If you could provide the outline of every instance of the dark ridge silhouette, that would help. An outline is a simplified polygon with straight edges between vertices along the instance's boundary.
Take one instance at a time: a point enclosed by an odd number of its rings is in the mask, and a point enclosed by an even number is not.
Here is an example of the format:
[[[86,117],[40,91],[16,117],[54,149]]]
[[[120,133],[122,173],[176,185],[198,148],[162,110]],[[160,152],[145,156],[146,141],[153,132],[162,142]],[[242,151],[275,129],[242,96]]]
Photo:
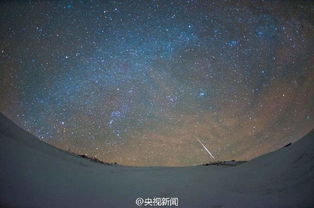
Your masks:
[[[74,153],[71,154],[76,155],[82,158],[84,158],[94,162],[106,165],[118,165],[117,162],[115,162],[111,163],[102,161],[95,157],[90,157],[84,154],[78,155]]]
[[[285,148],[291,145],[293,143],[289,143],[284,146],[281,148]]]
[[[235,166],[240,165],[247,162],[248,161],[239,161],[231,160],[229,161],[219,161],[203,164],[201,165],[204,166],[212,166],[210,165],[217,166]]]

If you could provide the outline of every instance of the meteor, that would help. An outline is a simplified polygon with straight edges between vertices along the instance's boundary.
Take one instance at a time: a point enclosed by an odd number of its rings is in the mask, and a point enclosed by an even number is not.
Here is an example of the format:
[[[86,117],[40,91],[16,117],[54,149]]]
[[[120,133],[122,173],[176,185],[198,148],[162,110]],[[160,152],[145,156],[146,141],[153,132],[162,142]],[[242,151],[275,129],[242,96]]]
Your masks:
[[[197,140],[203,147],[214,160],[215,158],[212,154],[201,141],[197,138],[196,137]]]

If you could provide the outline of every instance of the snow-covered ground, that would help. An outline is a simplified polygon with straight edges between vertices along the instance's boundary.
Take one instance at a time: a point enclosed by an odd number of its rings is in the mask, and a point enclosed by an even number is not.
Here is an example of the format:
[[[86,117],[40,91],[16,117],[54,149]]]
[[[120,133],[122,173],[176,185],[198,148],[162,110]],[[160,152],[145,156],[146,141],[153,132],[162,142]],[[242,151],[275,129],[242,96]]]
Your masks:
[[[138,207],[135,203],[136,198],[178,197],[179,207],[195,208],[256,207],[266,208],[275,207],[314,207],[314,157],[314,134],[313,130],[298,142],[274,152],[262,156],[246,163],[236,166],[203,166],[175,168],[163,167],[152,167],[142,168],[104,165],[87,159],[76,156],[55,148],[45,143],[18,127],[4,116],[0,114],[0,207],[16,207],[47,208],[51,207],[90,208],[94,207],[107,208],[119,207],[123,208]]]

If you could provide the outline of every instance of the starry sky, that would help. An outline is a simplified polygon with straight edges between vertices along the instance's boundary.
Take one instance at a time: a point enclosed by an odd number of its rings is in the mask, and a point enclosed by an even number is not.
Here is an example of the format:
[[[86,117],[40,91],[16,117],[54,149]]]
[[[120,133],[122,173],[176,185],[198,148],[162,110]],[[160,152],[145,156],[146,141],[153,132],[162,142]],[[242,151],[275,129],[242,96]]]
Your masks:
[[[195,0],[159,1],[120,1],[75,0],[69,1],[1,1],[0,6],[0,111],[22,127],[44,141],[67,151],[94,157],[106,162],[116,162],[123,165],[148,166],[180,166],[193,165],[222,160],[248,160],[297,140],[314,127],[314,101],[313,16],[314,4],[310,1],[200,1]],[[211,158],[201,143],[212,153],[215,159]]]

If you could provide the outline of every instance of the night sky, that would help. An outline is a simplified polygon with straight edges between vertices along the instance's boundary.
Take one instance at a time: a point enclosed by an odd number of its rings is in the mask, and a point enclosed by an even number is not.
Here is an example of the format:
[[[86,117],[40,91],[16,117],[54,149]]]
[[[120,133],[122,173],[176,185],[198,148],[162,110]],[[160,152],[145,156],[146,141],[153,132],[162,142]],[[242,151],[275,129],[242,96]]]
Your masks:
[[[149,165],[178,166],[193,165],[221,160],[247,160],[281,147],[300,138],[314,127],[314,101],[313,16],[314,6],[313,1],[167,1],[114,1],[75,0],[69,1],[1,1],[0,9],[0,111],[22,127],[46,142],[68,151],[97,158],[106,162],[115,162],[125,165],[145,166]],[[211,157],[201,143],[211,152],[215,159]]]

